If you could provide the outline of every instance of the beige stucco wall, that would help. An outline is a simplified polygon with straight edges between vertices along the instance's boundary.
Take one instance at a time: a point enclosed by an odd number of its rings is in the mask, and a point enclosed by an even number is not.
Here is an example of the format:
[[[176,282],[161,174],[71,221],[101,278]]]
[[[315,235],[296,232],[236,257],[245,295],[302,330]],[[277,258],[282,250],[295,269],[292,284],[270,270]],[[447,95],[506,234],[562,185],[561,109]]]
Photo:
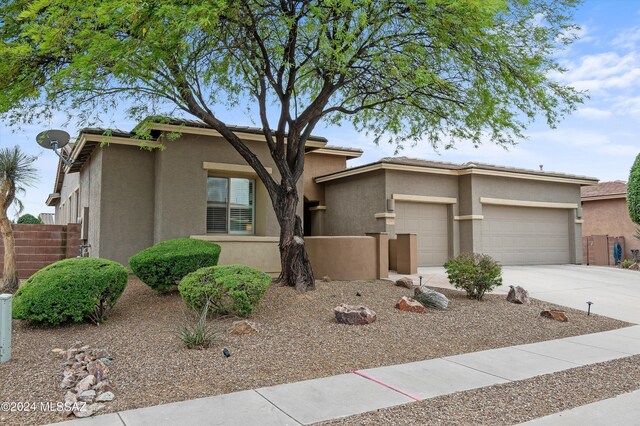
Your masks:
[[[325,276],[329,276],[333,280],[359,280],[374,279],[378,278],[378,272],[376,238],[368,236],[332,236],[325,236],[321,237],[305,237],[306,248],[316,279],[320,279]]]
[[[101,257],[100,245],[101,227],[101,185],[102,169],[103,151],[99,148],[90,159],[84,164],[79,173],[69,175],[65,176],[65,180],[70,176],[79,174],[80,180],[80,190],[81,208],[88,207],[89,211],[88,219],[88,223],[82,225],[87,227],[88,233],[86,243],[90,245],[89,252],[90,256],[95,257]]]
[[[325,235],[363,235],[369,232],[386,232],[384,220],[376,219],[374,214],[385,212],[386,206],[384,170],[361,174],[325,183],[325,203],[327,208],[324,214],[323,230]]]
[[[103,160],[101,186],[100,231],[100,256],[128,265],[128,258],[139,251],[153,245],[154,189],[154,153],[134,146],[111,145],[107,147],[97,149],[102,151]]]
[[[279,237],[242,237],[220,236],[210,234],[193,236],[194,238],[213,242],[221,246],[221,252],[218,265],[239,264],[243,264],[255,268],[272,275],[276,275],[280,273],[281,267],[278,243]]]
[[[192,235],[205,235],[206,231],[207,177],[209,172],[203,169],[203,162],[209,162],[248,165],[229,143],[220,138],[206,136],[184,135],[176,141],[166,141],[166,149],[156,152],[155,167],[155,217],[154,242]],[[265,188],[256,176],[248,176],[256,179],[256,236],[279,236],[279,227],[272,205]],[[266,167],[271,167],[274,179],[279,183],[280,175],[270,156],[266,143],[257,141],[246,141],[247,145],[258,157]],[[302,217],[303,205],[303,183],[301,179],[298,184],[300,199],[298,214]],[[211,176],[237,176],[232,174],[211,172]],[[241,174],[237,177],[248,177]]]
[[[341,156],[318,153],[311,151],[305,155],[305,167],[303,177],[305,198],[310,201],[317,201],[323,206],[325,201],[324,189],[323,185],[315,183],[314,178],[342,170],[346,169],[346,156]]]
[[[613,237],[623,236],[625,239],[625,252],[623,257],[628,258],[632,258],[630,249],[640,249],[640,242],[634,236],[638,227],[631,222],[625,198],[618,198],[617,199],[586,201],[583,202],[583,216],[584,222],[582,228],[582,236],[601,235],[607,235]]]

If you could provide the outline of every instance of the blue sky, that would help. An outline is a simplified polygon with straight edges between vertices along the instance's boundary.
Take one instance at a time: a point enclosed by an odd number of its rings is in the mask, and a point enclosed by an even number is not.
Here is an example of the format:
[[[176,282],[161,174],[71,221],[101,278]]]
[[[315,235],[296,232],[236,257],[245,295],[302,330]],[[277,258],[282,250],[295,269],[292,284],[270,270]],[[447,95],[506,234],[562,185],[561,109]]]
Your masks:
[[[454,150],[434,152],[427,143],[402,150],[398,155],[442,161],[461,162],[473,161],[535,169],[542,165],[546,171],[555,171],[596,177],[603,181],[612,180],[627,180],[630,168],[640,148],[640,2],[633,0],[586,0],[577,11],[574,21],[581,26],[580,39],[560,55],[559,60],[569,71],[557,78],[562,82],[589,91],[590,96],[578,110],[552,130],[543,122],[534,123],[527,132],[528,138],[507,151],[488,142],[477,149],[468,144],[459,143]],[[46,128],[59,128],[64,121],[61,114],[60,119],[12,129],[0,123],[0,146],[19,144],[28,152],[40,155],[37,166],[40,171],[40,182],[22,197],[26,212],[34,214],[53,211],[44,203],[54,184],[57,159],[52,152],[42,150],[35,143],[35,135]],[[394,155],[394,147],[387,145],[374,146],[372,138],[357,132],[347,125],[340,127],[326,127],[320,124],[314,133],[329,138],[329,144],[361,148],[366,153],[359,159],[349,161],[351,166],[376,161],[382,157]],[[240,125],[256,125],[255,121],[239,118],[244,116],[243,111],[230,111],[222,116]],[[110,120],[123,130],[130,130],[134,124],[115,113]],[[73,137],[78,129],[67,127]]]

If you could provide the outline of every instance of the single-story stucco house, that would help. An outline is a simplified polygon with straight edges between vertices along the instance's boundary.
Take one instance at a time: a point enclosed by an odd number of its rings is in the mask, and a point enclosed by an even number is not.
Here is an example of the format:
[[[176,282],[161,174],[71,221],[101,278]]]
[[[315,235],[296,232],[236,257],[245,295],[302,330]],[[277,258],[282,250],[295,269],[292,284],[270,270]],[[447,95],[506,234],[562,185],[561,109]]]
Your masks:
[[[614,237],[624,237],[624,252],[621,258],[632,259],[633,255],[631,250],[640,250],[640,241],[634,237],[639,227],[632,222],[629,214],[626,200],[627,194],[627,186],[626,182],[618,180],[617,181],[601,182],[596,185],[581,188],[581,199],[584,215],[584,223],[582,229],[582,235],[586,238],[595,236]],[[613,254],[608,252],[608,244],[603,247],[607,252],[603,259],[608,261],[602,264],[613,264]]]
[[[389,237],[389,259],[392,269],[395,265],[395,236],[415,233],[417,266],[442,265],[446,259],[465,251],[486,252],[504,264],[547,264],[580,263],[582,258],[580,187],[597,183],[595,178],[474,163],[456,164],[404,158],[385,158],[375,163],[347,168],[347,160],[362,156],[362,150],[329,146],[325,138],[312,136],[307,143],[304,174],[298,189],[304,202],[298,208],[307,236],[363,236],[368,233],[387,233]],[[278,243],[279,228],[266,191],[254,172],[231,146],[217,132],[198,121],[174,120],[151,125],[153,139],[144,143],[152,150],[140,149],[140,142],[129,132],[111,131],[105,147],[104,129],[84,129],[68,152],[70,167],[60,163],[53,192],[46,203],[55,207],[56,224],[82,222],[82,238],[90,247],[89,254],[125,263],[132,254],[163,240],[180,237],[202,238],[223,245],[221,263],[244,261],[268,272],[279,270]],[[235,131],[278,179],[278,172],[271,159],[260,129],[234,126]],[[177,140],[164,140],[165,132],[181,132]]]

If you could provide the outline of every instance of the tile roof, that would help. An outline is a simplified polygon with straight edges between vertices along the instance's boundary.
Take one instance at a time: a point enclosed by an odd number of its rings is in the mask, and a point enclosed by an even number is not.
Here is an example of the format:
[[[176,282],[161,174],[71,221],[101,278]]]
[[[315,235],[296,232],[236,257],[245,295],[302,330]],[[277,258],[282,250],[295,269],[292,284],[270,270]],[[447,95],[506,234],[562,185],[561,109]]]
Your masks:
[[[188,127],[205,128],[210,128],[212,127],[199,120],[186,119],[171,117],[149,117],[147,120],[158,123],[174,125],[184,125]],[[235,132],[238,132],[263,135],[263,129],[256,127],[233,125],[228,125],[226,126]],[[323,142],[328,142],[327,138],[311,135],[307,140]]]
[[[475,169],[501,171],[515,173],[566,178],[590,180],[597,182],[597,178],[550,171],[545,171],[504,166],[490,164],[477,162],[467,162],[462,164],[446,162],[442,162],[405,157],[385,157],[379,161],[368,165],[380,163],[394,164],[443,169],[454,170],[464,170]]]
[[[581,189],[581,198],[602,197],[608,197],[615,198],[615,196],[625,197],[627,192],[627,185],[625,181],[615,180],[616,181],[601,182],[596,185],[583,187]]]

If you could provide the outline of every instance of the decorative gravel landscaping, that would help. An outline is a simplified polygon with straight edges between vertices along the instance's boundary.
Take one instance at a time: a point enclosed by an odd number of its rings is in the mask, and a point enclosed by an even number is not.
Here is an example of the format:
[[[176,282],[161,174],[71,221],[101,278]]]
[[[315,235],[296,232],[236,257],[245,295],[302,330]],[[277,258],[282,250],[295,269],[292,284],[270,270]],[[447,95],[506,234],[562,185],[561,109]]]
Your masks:
[[[361,369],[572,336],[624,327],[627,323],[563,307],[570,321],[563,323],[540,317],[540,311],[561,307],[532,299],[529,305],[518,305],[506,302],[504,295],[488,295],[480,302],[468,299],[463,292],[440,289],[451,301],[446,311],[428,309],[425,314],[402,312],[393,307],[404,296],[413,296],[413,290],[395,286],[388,281],[317,282],[317,290],[300,295],[290,288],[270,287],[262,303],[249,319],[257,324],[259,332],[247,335],[231,336],[226,333],[237,318],[211,320],[222,332],[221,341],[205,350],[187,350],[178,336],[178,328],[189,314],[179,294],[159,294],[135,278],[129,278],[129,284],[107,321],[99,325],[76,324],[54,328],[33,327],[23,321],[14,321],[13,360],[0,366],[2,401],[61,402],[65,392],[59,388],[63,370],[61,358],[51,351],[55,348],[67,349],[79,343],[106,350],[112,359],[109,369],[109,379],[115,398],[101,413],[111,412],[338,374]],[[332,310],[341,303],[356,305],[363,304],[376,312],[377,320],[372,324],[357,326],[337,324]],[[41,424],[62,419],[56,412],[35,412],[26,413],[0,413],[1,424]],[[553,392],[546,383],[532,378],[546,392]],[[228,358],[223,355],[223,347],[231,351]]]
[[[336,420],[320,424],[324,426],[367,426],[396,424],[421,426],[426,424],[449,425],[506,425],[512,425],[613,397],[640,389],[640,355],[617,360],[580,367],[556,373],[539,376],[530,379],[461,392]]]

